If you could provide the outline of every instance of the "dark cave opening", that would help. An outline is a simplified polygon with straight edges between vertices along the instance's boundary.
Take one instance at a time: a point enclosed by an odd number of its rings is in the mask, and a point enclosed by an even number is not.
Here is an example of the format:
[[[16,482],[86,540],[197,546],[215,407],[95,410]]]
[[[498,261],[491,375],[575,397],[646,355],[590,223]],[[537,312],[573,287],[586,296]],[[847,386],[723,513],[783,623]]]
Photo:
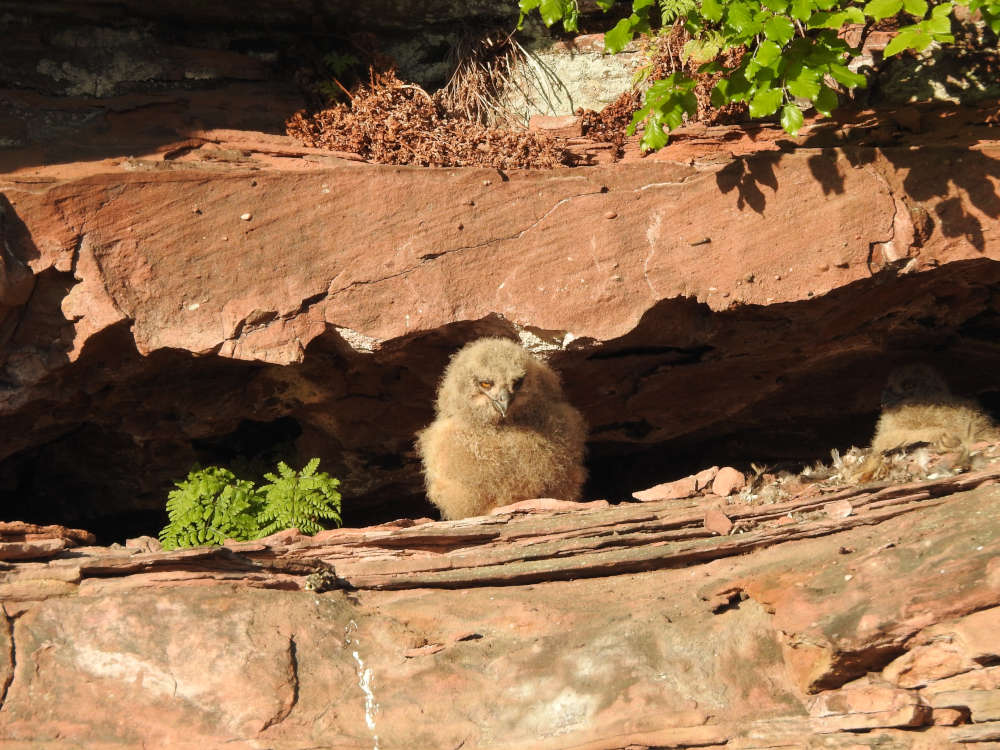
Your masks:
[[[216,465],[228,467],[238,477],[258,482],[265,472],[274,471],[277,461],[294,461],[296,457],[295,441],[300,437],[303,431],[296,419],[286,416],[267,422],[245,419],[232,432],[222,435],[193,439],[191,444],[197,458],[197,463],[202,466]]]
[[[282,459],[297,469],[318,451],[297,444],[308,431],[296,418],[286,416],[267,421],[244,419],[230,432],[173,443],[169,441],[136,442],[133,437],[87,422],[49,442],[21,452],[0,462],[0,519],[81,527],[95,533],[100,544],[122,543],[128,538],[145,535],[155,536],[167,521],[165,504],[168,492],[195,466],[217,465],[227,467],[240,477],[259,482]],[[794,471],[818,461],[829,463],[831,449],[868,444],[879,413],[872,411],[816,422],[774,419],[769,423],[713,434],[712,430],[646,446],[629,440],[641,439],[628,425],[610,425],[627,437],[625,441],[603,440],[598,432],[588,445],[588,477],[583,500],[606,499],[613,503],[630,501],[632,492],[686,476],[713,465],[732,466],[747,473],[753,464]],[[411,452],[370,455],[368,469],[378,468],[405,479],[385,484],[366,494],[343,491],[343,525],[360,528],[401,518],[439,517],[423,494],[419,468]],[[981,393],[981,403],[996,418],[1000,418],[1000,390]],[[337,477],[347,467],[328,456],[320,465]]]

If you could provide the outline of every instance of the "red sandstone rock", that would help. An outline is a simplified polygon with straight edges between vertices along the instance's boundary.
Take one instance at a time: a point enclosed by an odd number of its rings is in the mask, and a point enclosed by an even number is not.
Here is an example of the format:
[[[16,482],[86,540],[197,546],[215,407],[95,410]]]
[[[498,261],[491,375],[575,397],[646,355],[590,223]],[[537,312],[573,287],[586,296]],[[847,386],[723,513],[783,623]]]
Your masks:
[[[885,667],[882,671],[882,677],[890,683],[906,688],[922,687],[930,682],[953,676],[974,669],[977,665],[966,651],[956,644],[944,642],[914,647]]]
[[[853,507],[849,501],[845,499],[826,503],[823,507],[824,512],[833,518],[845,518],[853,513]]]
[[[712,492],[718,496],[726,497],[735,493],[742,489],[745,485],[746,480],[743,474],[737,470],[731,467],[724,467],[719,470],[712,483]]]
[[[643,502],[657,501],[667,499],[681,499],[689,497],[697,493],[697,478],[693,475],[675,481],[657,485],[648,489],[632,493],[632,497]]]
[[[43,563],[16,563],[0,572],[0,594],[10,627],[0,629],[0,677],[12,675],[0,719],[4,740],[38,746],[51,741],[169,746],[253,743],[279,747],[321,742],[316,737],[356,737],[360,748],[378,735],[382,746],[557,749],[649,746],[753,748],[849,745],[859,737],[906,750],[947,748],[955,737],[980,740],[993,736],[1000,667],[979,667],[910,691],[857,675],[902,651],[951,640],[988,660],[992,643],[981,643],[999,606],[998,536],[992,533],[1000,489],[983,473],[923,482],[921,495],[908,486],[847,489],[856,512],[847,518],[811,517],[806,508],[822,511],[823,498],[804,497],[774,507],[729,505],[726,510],[751,526],[741,534],[723,538],[705,533],[697,505],[678,507],[677,500],[419,524],[391,524],[261,544],[152,553],[87,547],[74,556]],[[801,511],[790,526],[771,525],[794,505]],[[421,718],[428,705],[413,696],[435,696],[433,723]],[[323,575],[330,585],[306,590],[301,581]],[[968,714],[978,723],[966,727],[942,726]],[[802,684],[818,694],[804,701]],[[970,551],[970,535],[985,541]]]
[[[992,666],[983,668],[978,668],[950,677],[931,682],[921,689],[921,693],[930,701],[937,693],[944,692],[970,690],[995,690],[1000,689],[1000,667]]]
[[[0,526],[0,540],[6,542],[37,541],[55,539],[65,540],[71,546],[82,544],[95,544],[95,536],[89,532],[81,529],[73,529],[55,525],[42,526],[18,521],[1,521]]]
[[[933,684],[936,693],[945,679],[977,669],[984,663],[992,663],[1000,658],[1000,607],[992,607],[968,615],[958,620],[937,624],[923,630],[914,640],[914,645],[908,652],[891,663],[882,672],[884,678],[903,687],[918,687]]]
[[[733,526],[733,522],[726,514],[719,510],[714,508],[706,511],[704,524],[706,529],[712,532],[723,536],[729,534]]]
[[[582,136],[582,118],[574,115],[564,116],[553,116],[535,115],[530,118],[528,130],[544,132],[555,137],[572,138]]]
[[[0,543],[0,560],[29,559],[35,559],[51,557],[70,546],[65,539],[41,539],[36,541],[26,542],[14,542]]]
[[[536,499],[525,500],[492,509],[489,515],[499,515],[509,513],[526,513],[560,511],[572,511],[584,508],[599,508],[608,506],[608,502],[603,500],[584,503],[571,501],[561,500],[554,498],[540,498]]]
[[[719,472],[719,467],[714,466],[695,474],[694,477],[696,491],[700,492],[708,487]]]
[[[982,724],[958,728],[949,732],[949,739],[955,743],[988,743],[992,741],[1000,741],[1000,722],[989,722]],[[978,745],[978,747],[989,748],[993,749],[987,744],[985,745]]]
[[[966,717],[965,712],[957,709],[947,708],[933,708],[931,714],[931,720],[933,724],[944,726],[954,726],[960,724],[966,723]]]
[[[810,715],[814,720],[813,725],[818,732],[825,733],[837,731],[867,729],[878,727],[920,726],[930,722],[931,708],[922,703],[917,693],[864,679],[845,685],[842,689],[823,693],[810,704]]]
[[[162,551],[162,545],[157,538],[148,536],[136,537],[138,538],[127,539],[125,545],[126,549],[134,549],[140,552],[155,552]]]
[[[992,721],[1000,721],[1000,690],[975,690],[949,691],[936,693],[928,699],[931,706],[936,709],[942,709],[947,708],[968,710],[972,721],[977,723]]]

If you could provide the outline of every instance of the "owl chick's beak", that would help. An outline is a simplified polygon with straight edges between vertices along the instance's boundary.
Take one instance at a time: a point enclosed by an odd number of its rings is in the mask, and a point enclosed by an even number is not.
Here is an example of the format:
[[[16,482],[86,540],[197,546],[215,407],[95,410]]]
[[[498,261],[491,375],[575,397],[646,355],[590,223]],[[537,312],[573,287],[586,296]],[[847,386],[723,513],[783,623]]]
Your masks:
[[[497,410],[502,418],[506,418],[512,397],[511,392],[505,389],[500,389],[496,398],[490,397],[491,402]]]

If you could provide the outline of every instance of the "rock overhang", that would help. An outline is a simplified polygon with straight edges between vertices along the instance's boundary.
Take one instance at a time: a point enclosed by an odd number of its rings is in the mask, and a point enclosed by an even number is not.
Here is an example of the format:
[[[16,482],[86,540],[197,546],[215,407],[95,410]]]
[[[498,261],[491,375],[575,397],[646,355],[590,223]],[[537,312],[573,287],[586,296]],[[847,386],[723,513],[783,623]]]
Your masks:
[[[25,495],[24,476],[53,459],[70,480],[52,494],[98,498],[116,510],[161,508],[163,492],[195,462],[228,453],[204,450],[275,425],[273,443],[303,462],[315,454],[341,479],[361,522],[426,512],[411,437],[431,419],[434,388],[450,353],[480,334],[514,336],[553,363],[591,427],[589,496],[623,497],[633,490],[713,463],[813,459],[869,438],[885,373],[898,363],[923,358],[941,367],[959,392],[984,395],[988,406],[997,406],[999,231],[989,172],[997,149],[927,148],[919,158],[901,149],[805,147],[729,157],[680,141],[684,162],[663,153],[642,162],[548,171],[390,167],[313,156],[282,137],[218,130],[135,159],[14,169],[4,176],[6,258],[4,460],[8,504]],[[89,463],[73,461],[74,430],[104,447],[118,491],[81,482]],[[237,143],[244,157],[223,166],[201,152]],[[950,164],[962,151],[968,166],[959,176]],[[39,522],[74,519],[39,515]],[[83,517],[107,515],[90,507]]]

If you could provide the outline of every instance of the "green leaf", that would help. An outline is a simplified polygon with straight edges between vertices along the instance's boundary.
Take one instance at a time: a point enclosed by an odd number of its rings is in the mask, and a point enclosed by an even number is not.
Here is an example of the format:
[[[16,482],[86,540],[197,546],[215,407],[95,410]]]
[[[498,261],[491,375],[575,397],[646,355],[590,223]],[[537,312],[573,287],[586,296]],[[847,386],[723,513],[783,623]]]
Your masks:
[[[789,0],[762,0],[762,5],[775,13],[780,14],[786,13],[789,4]]]
[[[839,98],[837,93],[826,85],[822,85],[820,92],[813,101],[814,106],[818,112],[828,117],[832,115],[833,110],[839,105]]]
[[[903,5],[906,12],[923,19],[927,11],[928,5],[926,0],[904,0]]]
[[[727,10],[726,23],[742,37],[747,38],[754,36],[762,30],[762,25],[758,17],[762,15],[759,11],[759,5],[737,0],[729,5]]]
[[[529,14],[531,10],[536,9],[542,0],[520,0],[519,7],[520,12],[517,27],[519,29],[523,28],[523,24],[525,19]]]
[[[616,0],[596,0],[596,4],[602,11],[606,12],[612,8]]]
[[[634,14],[638,14],[642,11],[647,9],[655,4],[656,0],[633,0],[632,9]]]
[[[626,134],[630,136],[634,135],[638,126],[645,118],[649,116],[650,108],[648,104],[641,108],[634,113],[631,121],[626,130]]]
[[[847,15],[847,22],[855,24],[864,24],[866,20],[864,14],[860,8],[854,5],[846,7],[845,12]]]
[[[903,8],[903,0],[871,0],[864,6],[864,13],[878,20],[894,16]]]
[[[799,130],[802,126],[804,121],[803,113],[797,105],[793,103],[789,103],[783,106],[780,121],[784,130],[792,135],[796,135]]]
[[[833,13],[821,11],[813,14],[809,19],[806,25],[810,29],[820,29],[824,28],[833,29],[839,29],[844,23],[846,19],[846,13],[842,12]]]
[[[644,131],[640,143],[641,149],[644,151],[658,150],[667,144],[669,140],[669,135],[665,132],[660,124],[654,121],[648,121]]]
[[[754,62],[761,67],[770,67],[781,55],[781,49],[778,45],[771,41],[764,41],[759,46],[754,56]]]
[[[697,100],[693,93],[689,92],[680,93],[676,98],[676,107],[670,111],[675,114],[670,121],[672,129],[683,124],[683,115],[693,116],[697,111]]]
[[[567,9],[563,17],[563,27],[566,32],[578,32],[578,26],[579,12],[574,2]]]
[[[791,16],[800,21],[806,21],[811,15],[813,7],[811,0],[792,0],[791,5]]]
[[[913,49],[919,52],[927,48],[933,42],[931,35],[924,31],[917,25],[901,28],[898,34],[889,41],[883,53],[886,58],[893,56],[906,49]]]
[[[734,101],[745,101],[751,90],[751,85],[745,76],[745,72],[747,63],[744,64],[731,73],[728,79],[724,77],[717,82],[710,95],[710,99],[713,106],[718,108]]]
[[[979,8],[981,15],[986,23],[995,34],[1000,34],[1000,3],[996,3],[992,4],[984,3]]]
[[[832,32],[824,30],[812,39],[812,43],[804,56],[804,62],[811,67],[819,67],[832,64],[839,64],[843,58],[843,51],[836,46],[830,46],[827,40],[821,35]]]
[[[934,7],[931,12],[932,18],[936,18],[947,17],[951,15],[953,8],[953,3],[945,2]],[[1000,4],[993,7],[1000,8]]]
[[[830,74],[836,81],[849,88],[864,87],[867,85],[867,79],[862,75],[851,71],[846,65],[838,64],[833,64],[829,66]]]
[[[780,89],[761,89],[752,98],[749,105],[749,113],[751,117],[757,118],[767,116],[773,114],[778,108],[781,103],[783,96],[783,91]]]
[[[919,24],[927,31],[936,36],[950,34],[951,30],[951,18],[947,15],[933,15],[933,13],[931,18]]]
[[[810,68],[802,66],[800,72],[793,78],[786,79],[786,85],[789,92],[795,97],[808,99],[813,102],[820,92],[823,72],[814,68]]]
[[[719,55],[721,48],[719,40],[715,37],[709,37],[702,39],[691,38],[684,46],[682,50],[682,55],[683,59],[691,59],[696,62],[701,63],[710,63]],[[716,65],[719,70],[721,66]],[[698,72],[702,72],[701,67]]]
[[[703,0],[701,7],[701,12],[704,18],[713,22],[717,22],[722,19],[723,10],[723,6],[719,0]]]
[[[545,25],[550,27],[555,23],[563,18],[565,9],[562,0],[541,0],[539,8],[539,12]]]
[[[619,20],[612,29],[605,33],[604,41],[605,49],[608,53],[614,54],[620,52],[633,39],[632,23],[629,18]]]
[[[788,18],[781,16],[775,16],[764,23],[764,32],[767,39],[779,45],[784,45],[793,38],[795,31],[794,25]]]

